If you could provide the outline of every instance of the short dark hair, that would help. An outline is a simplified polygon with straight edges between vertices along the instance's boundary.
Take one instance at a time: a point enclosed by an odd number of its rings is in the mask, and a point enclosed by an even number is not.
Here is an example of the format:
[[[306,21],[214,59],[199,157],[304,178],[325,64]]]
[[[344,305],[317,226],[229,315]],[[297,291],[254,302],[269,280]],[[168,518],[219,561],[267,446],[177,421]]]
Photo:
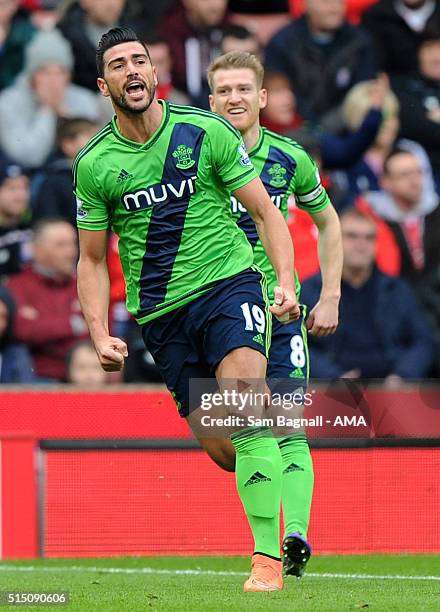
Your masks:
[[[64,140],[72,140],[82,133],[93,129],[97,132],[99,128],[99,124],[96,122],[84,117],[75,117],[73,118],[62,118],[58,120],[56,134],[56,141],[58,145]]]
[[[128,27],[116,27],[111,29],[102,36],[98,44],[96,52],[96,63],[98,76],[102,78],[104,73],[104,62],[103,57],[106,51],[114,46],[128,42],[139,42],[144,48],[149,59],[150,58],[146,44],[140,39],[135,31]]]
[[[426,45],[427,46],[433,44],[440,43],[440,28],[436,25],[429,25],[426,29],[421,35],[419,45],[419,49]]]
[[[417,158],[416,154],[413,151],[406,149],[396,147],[396,148],[392,149],[385,158],[383,165],[383,174],[389,174],[389,169],[390,161],[396,157],[402,155],[409,155]]]
[[[346,219],[353,219],[357,221],[362,221],[368,223],[375,228],[375,232],[377,235],[377,225],[372,215],[358,208],[354,205],[350,205],[341,212],[340,217],[341,222]]]
[[[246,40],[249,38],[257,38],[255,33],[244,26],[236,24],[227,24],[223,29],[223,38],[229,36],[241,40]]]
[[[161,44],[165,44],[169,47],[167,40],[162,36],[158,33],[154,31],[148,31],[144,33],[142,33],[142,41],[149,47],[155,45]]]
[[[90,339],[83,339],[85,340],[80,340],[76,342],[73,346],[71,346],[66,355],[65,361],[66,365],[66,378],[69,379],[70,375],[70,368],[74,357],[77,351],[83,348],[88,348],[94,352],[96,352],[94,345]]]
[[[34,243],[41,239],[41,237],[48,226],[49,227],[55,225],[62,224],[71,226],[71,224],[65,217],[59,216],[51,216],[43,217],[32,224],[31,228],[32,230],[32,240]]]

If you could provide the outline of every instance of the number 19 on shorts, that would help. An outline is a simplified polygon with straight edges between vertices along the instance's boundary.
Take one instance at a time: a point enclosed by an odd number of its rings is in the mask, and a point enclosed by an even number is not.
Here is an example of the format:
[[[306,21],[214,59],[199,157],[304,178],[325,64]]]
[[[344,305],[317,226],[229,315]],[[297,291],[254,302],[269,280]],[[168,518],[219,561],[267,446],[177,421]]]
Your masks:
[[[247,302],[240,305],[245,319],[245,331],[257,331],[260,333],[264,333],[266,328],[266,320],[264,311],[256,304],[251,305]]]

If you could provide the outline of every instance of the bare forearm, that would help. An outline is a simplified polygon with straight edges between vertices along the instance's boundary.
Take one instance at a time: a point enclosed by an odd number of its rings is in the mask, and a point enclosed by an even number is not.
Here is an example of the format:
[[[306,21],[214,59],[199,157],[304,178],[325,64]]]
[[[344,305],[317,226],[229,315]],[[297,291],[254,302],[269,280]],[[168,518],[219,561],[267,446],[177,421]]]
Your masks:
[[[343,259],[341,238],[339,221],[335,215],[334,220],[319,230],[318,251],[320,263],[322,282],[321,298],[334,299],[339,300],[341,290],[340,286],[341,282],[342,267]]]
[[[286,223],[280,212],[273,204],[260,179],[256,178],[249,183],[234,192],[239,201],[243,203],[256,225],[258,233],[266,253],[270,260],[277,276],[277,285],[274,289],[274,302],[270,308],[272,314],[284,323],[295,320],[300,316],[300,312],[296,297],[294,277],[294,257],[293,246]]]
[[[96,262],[90,259],[80,258],[78,265],[78,294],[83,314],[86,320],[92,339],[109,334],[108,323],[109,295],[109,278],[106,261]]]
[[[255,219],[257,229],[260,239],[276,273],[278,282],[281,286],[294,287],[294,251],[292,241],[285,221],[278,209],[273,206],[265,208],[264,217]]]

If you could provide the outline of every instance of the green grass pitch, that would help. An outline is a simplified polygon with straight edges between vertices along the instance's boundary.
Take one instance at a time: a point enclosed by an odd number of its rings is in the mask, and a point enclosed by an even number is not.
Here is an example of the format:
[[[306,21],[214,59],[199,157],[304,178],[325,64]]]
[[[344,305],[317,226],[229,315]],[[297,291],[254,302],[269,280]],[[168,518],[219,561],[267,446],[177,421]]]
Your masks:
[[[112,612],[152,610],[156,611],[202,611],[206,612],[233,611],[309,611],[319,612],[370,609],[374,611],[440,611],[440,556],[426,555],[410,555],[392,556],[367,555],[363,556],[324,556],[312,557],[306,574],[302,580],[287,578],[283,592],[243,594],[242,584],[247,575],[250,560],[240,557],[148,557],[73,559],[44,559],[24,561],[0,561],[0,591],[70,591],[70,603],[65,606],[48,606],[49,609],[88,612],[101,611]],[[47,606],[4,606],[4,609],[43,610]]]

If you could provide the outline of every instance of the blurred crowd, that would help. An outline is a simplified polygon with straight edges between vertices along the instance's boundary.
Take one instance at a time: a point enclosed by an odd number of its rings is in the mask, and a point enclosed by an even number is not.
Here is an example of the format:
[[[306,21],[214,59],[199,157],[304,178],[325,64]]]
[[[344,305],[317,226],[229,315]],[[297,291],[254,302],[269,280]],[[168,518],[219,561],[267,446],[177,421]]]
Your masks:
[[[67,382],[85,385],[108,383],[109,377],[100,369],[77,301],[75,271],[78,252],[75,224],[76,207],[71,184],[71,165],[77,153],[112,116],[111,104],[97,93],[95,49],[102,34],[115,25],[132,26],[147,43],[159,78],[158,96],[173,102],[209,109],[206,68],[218,55],[234,49],[254,53],[264,62],[268,105],[262,112],[263,126],[297,140],[317,160],[323,183],[341,217],[345,260],[343,274],[340,328],[332,338],[311,339],[312,378],[381,378],[389,388],[399,388],[408,380],[438,377],[440,370],[440,3],[435,0],[182,0],[0,0],[0,383],[42,383]],[[129,382],[161,381],[151,357],[144,347],[140,332],[124,308],[125,289],[119,261],[117,239],[110,234],[108,260],[111,279],[110,330],[128,341],[130,355],[121,378],[111,380]],[[320,283],[316,228],[308,215],[297,208],[291,199],[289,220],[304,303],[312,307],[319,296]]]

